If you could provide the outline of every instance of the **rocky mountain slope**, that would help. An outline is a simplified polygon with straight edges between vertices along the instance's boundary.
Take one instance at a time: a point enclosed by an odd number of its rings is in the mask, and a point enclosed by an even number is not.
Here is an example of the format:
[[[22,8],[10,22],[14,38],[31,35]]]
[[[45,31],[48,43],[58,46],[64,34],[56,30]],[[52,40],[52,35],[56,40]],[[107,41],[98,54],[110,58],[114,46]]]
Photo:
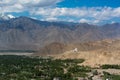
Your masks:
[[[52,56],[58,59],[58,58],[61,59],[78,59],[82,58],[86,60],[85,61],[82,65],[86,65],[90,66],[95,67],[105,64],[120,64],[120,56],[119,58],[120,54],[120,40],[101,40],[103,41],[99,41],[86,43],[83,45],[76,46],[75,44],[73,49],[68,48],[70,49],[68,50],[67,50],[64,52],[60,54],[50,55]],[[78,51],[76,52],[73,51],[75,47],[78,48]],[[69,46],[70,48],[70,45]],[[81,47],[83,48],[80,48]]]
[[[106,39],[113,39],[120,38],[120,23],[108,24],[101,26],[92,25],[85,23],[78,23],[60,22],[51,22],[35,20],[27,17],[19,17],[17,18],[13,18],[9,20],[0,20],[0,50],[19,50],[38,50],[42,49],[46,46],[50,45],[56,42],[59,43],[66,45],[67,44],[73,43],[77,43],[93,41],[101,40]]]

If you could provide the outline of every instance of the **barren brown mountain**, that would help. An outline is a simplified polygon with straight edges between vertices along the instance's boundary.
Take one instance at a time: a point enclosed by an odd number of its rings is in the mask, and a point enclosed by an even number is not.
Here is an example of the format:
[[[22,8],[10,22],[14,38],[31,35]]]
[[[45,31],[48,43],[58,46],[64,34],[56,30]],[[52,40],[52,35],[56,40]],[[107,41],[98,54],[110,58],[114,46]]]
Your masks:
[[[63,22],[51,22],[35,20],[27,17],[20,17],[16,18],[8,20],[0,20],[0,50],[39,50],[44,47],[56,42],[58,43],[65,44],[69,44],[85,42],[101,40],[108,39],[113,39],[120,38],[120,24],[118,23],[111,24],[107,24],[102,26],[98,26],[85,23],[81,23]]]
[[[120,54],[120,40],[103,40],[101,41],[92,42],[86,43],[82,43],[84,44],[77,46],[76,45],[72,46],[74,45],[70,46],[69,44],[69,50],[68,50],[61,54],[53,55],[55,58],[65,59],[69,58],[70,59],[78,59],[82,58],[86,60],[85,61],[82,65],[89,65],[94,67],[97,66],[104,64],[120,64],[120,56],[119,58]],[[74,48],[78,48],[78,52],[74,52],[73,50]],[[71,47],[73,48],[70,48]]]

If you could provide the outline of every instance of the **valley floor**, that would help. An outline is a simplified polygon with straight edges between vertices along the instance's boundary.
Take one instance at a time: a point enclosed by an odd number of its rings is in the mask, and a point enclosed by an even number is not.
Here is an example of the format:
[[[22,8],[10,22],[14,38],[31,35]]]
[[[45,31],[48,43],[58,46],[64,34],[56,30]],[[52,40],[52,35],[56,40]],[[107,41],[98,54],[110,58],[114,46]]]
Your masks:
[[[5,53],[1,52],[0,51],[0,55],[24,55],[29,56],[33,54],[34,53],[30,53],[28,52],[29,53],[25,52],[24,53],[18,52],[3,52]]]
[[[106,79],[115,80],[120,80],[120,65],[109,65],[111,64],[106,65],[102,65],[98,68],[93,68],[89,66],[81,65],[79,64],[82,64],[86,61],[83,59],[66,59],[55,59],[51,57],[39,57],[27,56],[9,55],[0,55],[0,80],[108,80]]]

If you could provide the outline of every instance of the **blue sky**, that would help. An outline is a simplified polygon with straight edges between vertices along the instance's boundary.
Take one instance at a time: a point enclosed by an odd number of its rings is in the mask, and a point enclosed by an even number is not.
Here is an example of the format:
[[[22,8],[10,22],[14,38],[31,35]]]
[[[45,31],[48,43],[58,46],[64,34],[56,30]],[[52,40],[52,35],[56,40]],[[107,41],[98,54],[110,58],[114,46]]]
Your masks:
[[[120,0],[0,0],[0,10],[1,14],[9,15],[10,17],[14,18],[14,16],[17,17],[21,16],[25,16],[30,17],[36,19],[48,21],[61,21],[76,22],[83,23],[98,24],[102,24],[111,23],[120,22]]]
[[[114,7],[119,7],[120,5],[120,0],[66,0],[62,1],[60,4],[59,2],[59,7],[67,7],[71,8],[72,6],[72,8],[77,7],[102,7],[107,6],[112,7],[116,8]]]

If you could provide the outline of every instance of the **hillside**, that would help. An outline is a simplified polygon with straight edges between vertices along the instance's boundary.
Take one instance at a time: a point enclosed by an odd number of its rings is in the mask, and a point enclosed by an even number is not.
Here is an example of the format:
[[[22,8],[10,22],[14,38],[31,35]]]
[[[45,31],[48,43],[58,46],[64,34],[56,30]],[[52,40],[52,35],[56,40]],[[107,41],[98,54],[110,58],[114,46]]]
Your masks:
[[[113,39],[120,38],[120,24],[118,23],[111,24],[107,24],[102,26],[91,25],[86,23],[81,23],[63,22],[51,22],[35,20],[27,17],[19,17],[17,18],[13,18],[9,20],[0,20],[0,50],[38,50],[42,49],[46,46],[56,42],[59,43],[66,45],[66,44],[75,43],[87,42],[92,41],[96,41],[106,39]]]
[[[53,57],[61,59],[68,59],[66,58],[73,59],[78,59],[82,58],[86,60],[85,61],[82,65],[89,65],[94,67],[97,66],[104,64],[120,64],[120,56],[119,58],[120,54],[120,40],[105,40],[101,41],[98,41],[94,42],[84,43],[84,45],[75,46],[75,44],[73,49],[73,44],[72,46],[69,45],[69,50],[62,53],[63,54],[52,55]],[[76,52],[73,51],[74,47],[75,48],[78,48],[78,51]],[[72,49],[70,49],[70,47],[72,47]]]

